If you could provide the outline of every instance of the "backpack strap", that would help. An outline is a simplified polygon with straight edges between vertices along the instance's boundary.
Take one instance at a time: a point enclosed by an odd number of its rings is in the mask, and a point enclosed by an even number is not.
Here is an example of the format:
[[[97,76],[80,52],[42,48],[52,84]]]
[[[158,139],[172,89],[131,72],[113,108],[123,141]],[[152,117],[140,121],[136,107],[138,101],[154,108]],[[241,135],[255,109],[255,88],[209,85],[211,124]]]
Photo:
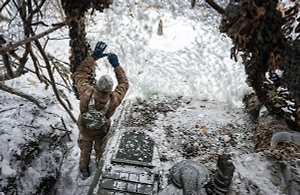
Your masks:
[[[94,95],[94,91],[92,91],[92,93],[90,97],[89,103],[88,105],[89,109],[91,108],[95,109],[95,104]],[[102,111],[106,114],[107,111],[110,105],[111,100],[110,97],[105,105],[100,111]]]
[[[111,99],[109,98],[105,106],[103,106],[105,107],[100,110],[104,111],[105,115],[106,114],[110,105]]]
[[[89,100],[88,106],[89,110],[91,108],[95,108],[94,94],[94,90],[93,90]]]

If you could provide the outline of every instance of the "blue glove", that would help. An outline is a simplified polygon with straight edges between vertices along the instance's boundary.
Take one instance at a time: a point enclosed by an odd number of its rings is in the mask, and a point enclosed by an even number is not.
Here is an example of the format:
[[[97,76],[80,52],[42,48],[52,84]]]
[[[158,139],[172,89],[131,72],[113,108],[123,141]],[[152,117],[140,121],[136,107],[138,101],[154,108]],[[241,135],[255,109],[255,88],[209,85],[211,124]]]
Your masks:
[[[107,56],[107,54],[103,54],[103,52],[107,46],[104,42],[98,42],[96,45],[94,50],[91,55],[95,60],[97,60],[103,57]]]
[[[119,64],[119,63],[117,55],[112,53],[109,53],[108,55],[108,59],[110,63],[114,68],[120,65]]]

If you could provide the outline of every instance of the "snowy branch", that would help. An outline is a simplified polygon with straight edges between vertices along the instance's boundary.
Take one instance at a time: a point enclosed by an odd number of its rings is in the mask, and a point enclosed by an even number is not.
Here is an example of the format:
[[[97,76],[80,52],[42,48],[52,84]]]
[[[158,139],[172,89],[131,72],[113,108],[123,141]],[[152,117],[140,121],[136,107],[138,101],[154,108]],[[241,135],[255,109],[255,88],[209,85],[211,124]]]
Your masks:
[[[23,40],[13,44],[9,44],[8,46],[0,48],[0,54],[4,54],[5,53],[13,50],[18,47],[22,45],[27,44],[33,41],[40,39],[42,37],[47,35],[64,26],[65,26],[65,25],[64,21],[63,23],[56,24],[55,27],[52,28],[44,32],[39,34]]]
[[[77,120],[76,119],[70,110],[65,104],[62,100],[60,96],[57,88],[55,84],[55,80],[53,74],[51,70],[51,66],[48,57],[45,52],[42,46],[38,40],[35,40],[35,43],[39,51],[44,59],[46,66],[47,71],[51,81],[51,86],[52,84],[53,91],[56,97],[59,102],[64,108],[67,112],[73,121],[76,123]],[[31,32],[34,36],[34,32],[32,31]]]
[[[36,104],[39,108],[44,109],[46,108],[46,105],[45,104],[41,102],[37,99],[29,95],[7,86],[7,85],[3,84],[5,83],[0,82],[0,89],[9,93],[19,96]]]

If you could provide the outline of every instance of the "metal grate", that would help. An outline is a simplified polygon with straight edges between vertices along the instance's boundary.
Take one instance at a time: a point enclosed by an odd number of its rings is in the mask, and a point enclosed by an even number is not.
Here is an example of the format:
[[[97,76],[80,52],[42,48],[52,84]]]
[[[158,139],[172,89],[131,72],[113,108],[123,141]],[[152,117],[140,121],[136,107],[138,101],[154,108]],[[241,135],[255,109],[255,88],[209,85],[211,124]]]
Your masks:
[[[108,172],[103,175],[100,185],[100,188],[98,192],[99,195],[120,195],[127,194],[136,195],[134,194],[141,195],[149,195],[153,194],[154,188],[154,175],[150,173],[136,173],[120,171],[114,171],[112,172]]]

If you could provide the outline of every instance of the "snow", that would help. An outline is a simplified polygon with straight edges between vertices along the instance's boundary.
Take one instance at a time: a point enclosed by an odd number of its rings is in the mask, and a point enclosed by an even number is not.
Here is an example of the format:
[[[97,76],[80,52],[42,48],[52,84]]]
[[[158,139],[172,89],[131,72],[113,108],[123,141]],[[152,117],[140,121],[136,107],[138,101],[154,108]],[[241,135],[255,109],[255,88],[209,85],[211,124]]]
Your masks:
[[[145,1],[122,0],[114,2],[111,8],[87,18],[87,38],[93,48],[99,40],[108,43],[106,51],[117,53],[121,64],[128,76],[130,88],[124,101],[147,100],[158,97],[166,101],[170,98],[183,97],[191,101],[191,105],[186,107],[180,107],[166,123],[171,123],[180,128],[181,123],[193,127],[198,120],[200,126],[207,128],[208,138],[213,139],[214,130],[233,122],[232,126],[253,129],[251,122],[245,121],[244,117],[242,100],[244,96],[252,91],[245,83],[246,77],[241,59],[236,62],[230,58],[231,39],[218,32],[218,24],[220,17],[216,12],[208,7],[203,1],[199,1],[194,9],[190,9],[190,2],[185,0],[177,1],[166,0],[158,1]],[[37,167],[25,167],[25,174],[29,174],[30,181],[17,181],[23,189],[18,189],[19,194],[30,194],[34,191],[33,186],[39,182],[40,178],[48,174],[46,170],[59,160],[62,164],[60,171],[60,186],[64,186],[66,190],[58,189],[61,194],[77,194],[81,187],[88,184],[78,182],[77,164],[79,156],[79,150],[76,142],[78,133],[77,127],[57,101],[51,89],[45,90],[45,86],[30,72],[18,78],[6,81],[5,84],[37,98],[47,106],[47,110],[41,110],[34,104],[14,95],[4,92],[0,94],[1,115],[0,122],[0,150],[2,174],[1,185],[5,186],[9,178],[17,175],[20,163],[13,154],[22,157],[20,146],[30,142],[34,143],[28,147],[39,147],[34,145],[35,139],[44,140],[39,133],[45,134],[50,137],[57,133],[63,138],[54,142],[64,145],[66,153],[62,154],[54,148],[49,148],[49,153],[42,153],[40,159],[29,159],[36,162]],[[245,177],[262,184],[268,182],[263,180],[267,165],[258,154],[246,154],[236,158],[236,169]],[[62,30],[52,33],[46,49],[49,54],[64,62],[68,62],[69,50],[68,29],[64,27]],[[165,141],[165,132],[163,132],[164,120],[158,120],[160,124],[155,124],[151,135],[161,147],[163,153],[171,159],[181,159],[177,152],[170,151],[170,147]],[[97,78],[106,73],[114,78],[113,70],[106,59],[98,59]],[[73,93],[65,88],[61,88],[64,94],[71,101],[73,116],[79,115],[78,102]],[[260,163],[259,177],[256,170],[240,170],[245,167],[243,163],[250,163],[254,161]],[[159,20],[163,20],[163,36],[158,36],[157,30]],[[265,194],[276,194],[275,187],[269,183],[270,188],[266,188]],[[227,135],[215,138],[217,143],[219,138],[229,143],[232,138]],[[62,120],[71,134],[62,131]],[[53,155],[53,161],[45,162],[48,155]],[[235,132],[237,136],[248,137],[241,132]],[[62,82],[60,77],[54,72],[58,83]],[[170,160],[169,165],[164,165],[167,170],[174,162]],[[162,113],[158,118],[162,119],[166,117]],[[49,147],[46,139],[44,148]],[[180,117],[187,114],[190,118]],[[252,144],[248,139],[247,147]],[[243,150],[242,142],[238,147]],[[44,74],[48,76],[46,70],[42,70]],[[202,106],[206,109],[196,109]],[[74,177],[74,181],[68,180]]]
[[[119,6],[115,5],[104,13],[98,13],[102,23],[107,25],[92,25],[88,31],[94,32],[88,36],[92,46],[99,40],[109,43],[107,51],[118,53],[121,63],[129,75],[129,79],[131,87],[127,97],[132,98],[140,97],[143,98],[148,98],[153,95],[172,96],[177,96],[181,95],[191,97],[202,100],[213,100],[227,103],[233,106],[242,106],[241,98],[250,91],[245,82],[245,74],[241,64],[241,60],[237,63],[230,59],[229,53],[230,47],[230,39],[219,33],[217,23],[217,15],[212,15],[215,19],[208,17],[209,10],[191,10],[189,2],[184,2],[175,4],[169,10],[152,7],[141,8],[138,6],[127,8],[125,4]],[[163,20],[163,36],[157,35],[157,29],[159,20]],[[100,72],[104,70],[105,74],[112,74],[111,70],[107,70],[99,65]],[[210,22],[216,23],[214,26],[206,25]],[[116,13],[116,17],[111,16]]]

